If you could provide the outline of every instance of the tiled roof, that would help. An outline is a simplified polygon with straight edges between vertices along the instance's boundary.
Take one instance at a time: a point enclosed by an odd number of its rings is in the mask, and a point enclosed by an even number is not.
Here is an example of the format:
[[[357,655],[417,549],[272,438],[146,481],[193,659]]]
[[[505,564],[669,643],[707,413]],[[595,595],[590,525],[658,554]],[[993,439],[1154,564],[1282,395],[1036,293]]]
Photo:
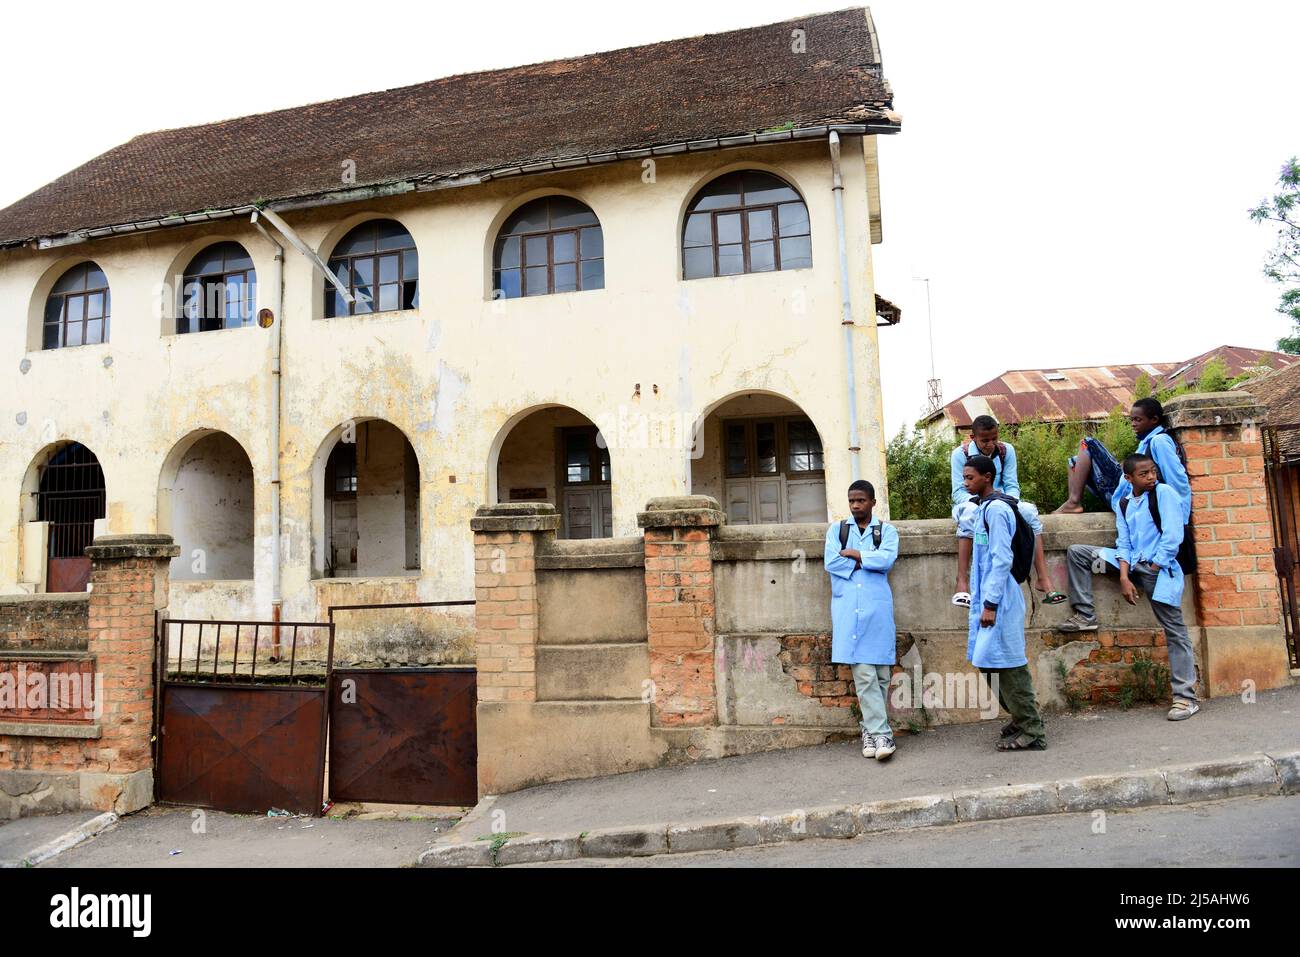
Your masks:
[[[859,7],[769,25],[512,68],[450,77],[415,85],[204,125],[139,135],[0,211],[0,245],[159,218],[405,182],[430,183],[567,159],[599,158],[673,143],[717,147],[718,137],[787,136],[801,130],[868,124],[885,133],[899,127],[868,9]],[[342,183],[343,162],[355,161],[355,183]],[[803,53],[791,36],[795,29],[804,30]]]
[[[1275,426],[1300,426],[1300,360],[1285,367],[1243,383],[1236,387],[1248,392],[1267,408],[1267,424]],[[1278,446],[1285,458],[1291,459],[1300,458],[1300,428],[1278,430]]]
[[[1270,351],[1229,346],[1222,346],[1183,362],[1009,371],[945,405],[941,411],[927,416],[924,422],[931,422],[943,414],[955,428],[968,428],[975,417],[984,414],[992,415],[999,423],[1013,424],[1028,420],[1059,421],[1074,419],[1097,420],[1105,418],[1117,406],[1124,407],[1131,401],[1136,380],[1144,373],[1151,378],[1156,389],[1197,381],[1209,359],[1217,357],[1224,361],[1230,377],[1257,366],[1265,356],[1276,369],[1300,364],[1300,357]]]

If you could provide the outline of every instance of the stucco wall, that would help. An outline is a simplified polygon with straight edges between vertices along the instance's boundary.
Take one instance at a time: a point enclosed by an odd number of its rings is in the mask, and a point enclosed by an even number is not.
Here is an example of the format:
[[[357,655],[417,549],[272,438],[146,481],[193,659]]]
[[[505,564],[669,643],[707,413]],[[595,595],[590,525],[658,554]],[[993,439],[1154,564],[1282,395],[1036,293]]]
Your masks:
[[[488,184],[283,214],[308,243],[326,253],[349,228],[371,217],[395,217],[411,232],[420,252],[421,307],[404,312],[324,320],[322,282],[304,257],[288,248],[284,269],[282,447],[284,616],[297,620],[321,618],[321,587],[313,583],[312,535],[325,453],[342,423],[378,417],[394,424],[410,440],[419,463],[421,568],[410,592],[420,600],[470,598],[473,566],[468,521],[476,505],[498,498],[495,458],[507,430],[531,410],[552,405],[570,407],[603,427],[612,452],[614,535],[633,534],[636,510],[651,497],[687,491],[690,452],[673,443],[642,442],[635,424],[644,415],[690,423],[734,394],[767,392],[789,399],[814,421],[826,444],[828,488],[848,486],[847,386],[833,371],[844,367],[835,222],[827,148],[821,141],[659,157],[651,183],[638,162],[499,180]],[[28,466],[56,439],[81,440],[98,454],[107,483],[107,531],[131,532],[157,529],[159,474],[172,449],[199,428],[226,432],[248,452],[255,478],[254,569],[249,611],[264,618],[270,612],[270,333],[255,326],[182,336],[162,334],[175,310],[175,296],[164,288],[207,243],[228,239],[243,243],[258,269],[258,306],[271,304],[272,247],[243,221],[230,221],[54,249],[0,251],[0,351],[11,358],[0,370],[0,390],[14,399],[0,425],[0,591],[19,591],[19,498]],[[799,187],[811,212],[814,266],[803,270],[682,282],[678,241],[684,208],[697,188],[720,173],[739,168],[771,169]],[[501,221],[524,201],[554,191],[573,195],[592,206],[604,228],[606,285],[603,290],[503,301],[490,296],[490,242]],[[845,140],[845,193],[863,469],[886,501],[866,174],[861,142]],[[112,288],[111,337],[106,344],[30,352],[30,331],[51,285],[65,269],[88,257],[105,269]],[[171,611],[183,615],[211,608],[200,588],[178,589]],[[353,582],[338,586],[352,594],[409,591],[404,582],[378,588]]]

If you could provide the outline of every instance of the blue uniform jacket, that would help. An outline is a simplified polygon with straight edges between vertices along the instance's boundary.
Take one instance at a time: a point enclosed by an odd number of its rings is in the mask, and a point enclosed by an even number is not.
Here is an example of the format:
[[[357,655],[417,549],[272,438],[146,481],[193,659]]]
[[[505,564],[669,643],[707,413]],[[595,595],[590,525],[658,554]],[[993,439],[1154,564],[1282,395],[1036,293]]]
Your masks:
[[[1156,464],[1161,482],[1168,485],[1177,495],[1179,500],[1179,511],[1161,509],[1162,522],[1166,514],[1171,516],[1181,514],[1183,526],[1190,522],[1192,499],[1190,481],[1185,468],[1179,458],[1174,440],[1160,425],[1140,439],[1136,452],[1151,455]],[[1127,478],[1122,477],[1110,502],[1112,509],[1117,511],[1120,500],[1132,494],[1132,486]]]
[[[1175,490],[1162,482],[1155,486],[1154,493],[1158,496],[1163,532],[1157,530],[1149,508],[1150,492],[1130,500],[1124,513],[1116,505],[1117,545],[1114,549],[1101,549],[1101,556],[1117,569],[1121,560],[1129,563],[1131,567],[1147,561],[1162,568],[1151,600],[1176,607],[1180,606],[1185,583],[1184,576],[1176,557],[1184,536],[1184,526],[1175,520],[1165,519],[1165,515],[1178,515],[1179,497]]]
[[[896,528],[874,516],[866,530],[860,531],[855,521],[850,517],[847,548],[858,550],[862,555],[861,568],[855,569],[853,560],[840,556],[839,522],[828,527],[825,541],[824,566],[830,576],[832,595],[832,663],[894,665],[896,658],[896,634],[894,622],[892,594],[887,577],[898,555],[899,539]],[[880,549],[874,549],[871,528],[882,525]]]
[[[994,489],[1016,499],[1021,499],[1021,491],[1018,480],[1018,464],[1014,447],[1009,443],[1004,442],[1006,453],[1004,466],[997,452],[991,457],[995,467]],[[954,506],[963,504],[970,501],[972,495],[964,489],[963,472],[968,456],[963,450],[962,445],[957,445],[950,456],[950,478],[951,500]],[[969,448],[970,456],[981,454],[972,439]]]
[[[1002,501],[989,499],[980,503],[976,521],[971,573],[972,606],[970,610],[967,657],[977,668],[1009,668],[1027,664],[1025,649],[1025,602],[1021,587],[1011,575],[1012,553],[1015,519],[1011,506]],[[991,627],[981,627],[979,618],[986,604],[997,609],[996,623]]]

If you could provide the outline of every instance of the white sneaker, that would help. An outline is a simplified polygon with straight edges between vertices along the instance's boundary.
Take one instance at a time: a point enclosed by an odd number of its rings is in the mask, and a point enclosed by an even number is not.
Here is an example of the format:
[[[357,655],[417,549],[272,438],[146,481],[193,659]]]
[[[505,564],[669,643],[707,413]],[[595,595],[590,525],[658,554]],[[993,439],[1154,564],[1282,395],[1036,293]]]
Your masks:
[[[1199,712],[1199,705],[1194,701],[1188,699],[1176,698],[1167,716],[1168,720],[1175,721],[1184,720]]]
[[[887,760],[896,750],[896,746],[892,735],[878,735],[876,738],[876,747],[875,756],[876,760],[881,761]]]
[[[865,731],[862,731],[862,754],[864,758],[873,758],[877,756],[877,741],[876,736]]]

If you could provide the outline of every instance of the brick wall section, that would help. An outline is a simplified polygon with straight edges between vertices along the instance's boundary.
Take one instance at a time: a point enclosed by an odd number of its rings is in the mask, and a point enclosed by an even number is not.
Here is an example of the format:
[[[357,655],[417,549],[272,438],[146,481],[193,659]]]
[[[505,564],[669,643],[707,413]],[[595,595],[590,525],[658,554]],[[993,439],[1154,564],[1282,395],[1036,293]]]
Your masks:
[[[714,529],[725,520],[716,500],[706,496],[681,496],[651,499],[638,521],[644,531],[647,635],[653,696],[652,721],[657,726],[700,726],[717,724],[717,699],[714,661],[716,600],[711,546]]]
[[[88,595],[80,594],[69,596],[50,597],[42,596],[7,596],[0,600],[0,652],[19,651],[83,651],[87,649],[88,636],[87,627]]]
[[[136,536],[100,536],[87,551],[92,557],[91,590],[87,599],[88,652],[95,657],[97,670],[102,674],[101,737],[97,739],[69,739],[0,735],[0,770],[83,771],[127,774],[152,768],[153,665],[155,611],[167,605],[168,563],[180,551],[166,535],[140,535]]]
[[[509,503],[479,508],[471,521],[475,552],[475,604],[478,702],[487,703],[536,701],[536,649],[539,632],[539,616],[535,558],[540,547],[555,535],[560,519],[553,506],[546,503]]]
[[[715,599],[709,532],[698,528],[647,528],[645,532],[645,577],[647,597],[647,630],[650,658],[650,676],[654,685],[655,723],[667,726],[699,725],[716,723],[714,652]]]
[[[478,699],[482,701],[536,701],[535,667],[538,620],[534,534],[529,532],[475,533],[475,577]]]
[[[1184,447],[1193,494],[1193,521],[1199,564],[1192,591],[1201,637],[1202,685],[1208,695],[1240,694],[1244,688],[1273,689],[1290,683],[1289,660],[1282,628],[1279,586],[1273,556],[1273,536],[1265,484],[1263,453],[1258,426],[1265,412],[1248,393],[1232,392],[1224,394],[1180,396],[1165,405],[1171,431]]]
[[[795,680],[797,688],[802,695],[815,699],[824,706],[852,708],[857,703],[856,690],[853,682],[851,665],[831,664],[831,635],[786,635],[781,637],[781,650],[779,657],[784,672]]]
[[[1193,515],[1198,561],[1196,602],[1200,623],[1205,626],[1270,625],[1279,621],[1280,611],[1277,579],[1272,554],[1272,535],[1265,484],[1263,454],[1257,432],[1243,436],[1241,426],[1229,425],[1217,427],[1191,427],[1178,430],[1188,461],[1188,470],[1193,492]]]

